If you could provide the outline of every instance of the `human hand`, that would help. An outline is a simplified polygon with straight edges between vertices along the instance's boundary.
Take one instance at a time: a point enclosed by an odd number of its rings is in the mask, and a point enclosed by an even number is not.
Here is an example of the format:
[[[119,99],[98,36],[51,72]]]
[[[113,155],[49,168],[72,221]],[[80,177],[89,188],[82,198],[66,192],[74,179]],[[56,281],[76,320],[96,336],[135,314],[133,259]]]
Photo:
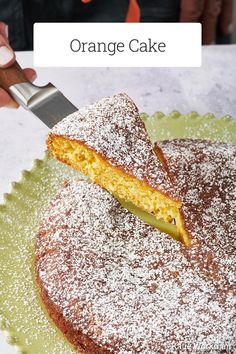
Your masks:
[[[228,34],[231,30],[233,6],[233,0],[181,0],[181,9],[180,22],[202,22],[202,38],[203,44],[209,44],[214,43],[216,38],[217,26],[219,26],[220,31],[224,34]]]
[[[9,67],[14,63],[16,59],[14,51],[12,49],[9,44],[8,39],[8,27],[5,23],[1,22],[0,23],[0,68],[5,68]],[[3,107],[16,108],[19,106],[4,89],[0,87],[0,107]],[[35,70],[34,70],[30,68],[27,68],[23,70],[27,79],[31,82],[35,80],[36,76],[37,76]]]

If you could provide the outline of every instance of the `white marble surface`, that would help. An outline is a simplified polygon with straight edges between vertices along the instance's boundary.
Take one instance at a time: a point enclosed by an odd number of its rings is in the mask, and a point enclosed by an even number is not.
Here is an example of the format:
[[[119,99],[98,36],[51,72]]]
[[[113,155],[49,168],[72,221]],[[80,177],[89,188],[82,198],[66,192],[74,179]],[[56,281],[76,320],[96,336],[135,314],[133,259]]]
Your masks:
[[[229,46],[214,46],[203,48],[203,64],[201,68],[186,69],[168,68],[106,68],[83,69],[77,68],[61,68],[53,69],[39,68],[36,84],[43,85],[49,81],[53,83],[78,107],[94,101],[104,96],[120,92],[126,92],[134,99],[141,111],[145,111],[150,114],[157,110],[167,113],[173,110],[178,110],[184,113],[192,111],[197,111],[201,114],[212,112],[219,117],[225,114],[229,114],[236,118],[236,45]],[[45,149],[44,139],[49,129],[30,113],[20,108],[19,110],[0,109],[0,195],[10,190],[10,182],[19,180],[20,172],[24,169],[30,169],[35,158],[41,158]],[[27,52],[17,53],[18,62],[24,67],[32,67],[32,52]],[[0,353],[9,354],[16,353],[15,349],[7,345],[0,333]]]

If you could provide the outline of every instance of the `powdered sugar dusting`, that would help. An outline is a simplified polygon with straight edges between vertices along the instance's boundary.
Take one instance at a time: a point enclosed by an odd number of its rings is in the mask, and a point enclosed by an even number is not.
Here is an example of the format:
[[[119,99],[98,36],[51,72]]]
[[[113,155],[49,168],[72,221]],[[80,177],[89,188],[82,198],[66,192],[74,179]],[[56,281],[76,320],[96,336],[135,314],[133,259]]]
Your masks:
[[[235,270],[236,268],[236,225],[235,221],[236,205],[236,147],[222,143],[217,143],[201,140],[193,140],[189,139],[183,140],[176,140],[159,142],[158,145],[162,150],[168,163],[170,172],[174,181],[175,186],[183,201],[181,209],[184,217],[186,227],[193,240],[193,244],[191,250],[186,250],[186,255],[189,251],[189,260],[193,263],[205,260],[207,272],[216,280],[216,274],[221,273],[226,283],[235,286],[236,282]],[[199,252],[202,256],[202,260],[199,259]]]
[[[52,134],[63,136],[69,139],[81,141],[94,150],[108,159],[110,163],[123,169],[127,173],[143,181],[146,181],[150,186],[159,190],[165,194],[168,194],[173,197],[175,196],[171,181],[153,151],[152,146],[144,125],[139,115],[138,109],[132,100],[126,94],[118,94],[114,96],[104,98],[92,105],[87,106],[70,115],[57,124],[52,130]]]
[[[94,184],[70,181],[51,203],[50,210],[45,216],[43,224],[37,238],[37,272],[44,287],[52,300],[59,308],[64,317],[71,322],[74,327],[83,331],[99,345],[118,354],[146,353],[150,354],[167,352],[174,353],[219,352],[224,349],[231,353],[236,348],[234,299],[231,292],[221,289],[206,278],[204,273],[193,268],[184,252],[185,247],[168,236],[152,228],[124,209],[120,205],[110,194]]]

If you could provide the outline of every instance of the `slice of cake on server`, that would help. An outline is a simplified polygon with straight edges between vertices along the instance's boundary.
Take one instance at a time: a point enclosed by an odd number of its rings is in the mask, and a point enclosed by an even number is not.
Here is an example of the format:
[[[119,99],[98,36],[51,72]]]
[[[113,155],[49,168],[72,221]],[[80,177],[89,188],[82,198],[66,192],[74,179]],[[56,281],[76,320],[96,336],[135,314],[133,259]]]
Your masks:
[[[92,105],[87,106],[68,116],[55,126],[49,134],[47,141],[48,148],[56,158],[85,174],[93,181],[106,189],[112,194],[132,203],[142,209],[167,222],[175,220],[176,226],[182,240],[186,245],[190,244],[190,238],[184,226],[184,221],[181,211],[181,201],[175,191],[166,169],[161,160],[157,157],[147,133],[144,124],[140,118],[138,109],[132,100],[125,94],[121,93],[114,96],[105,98]]]

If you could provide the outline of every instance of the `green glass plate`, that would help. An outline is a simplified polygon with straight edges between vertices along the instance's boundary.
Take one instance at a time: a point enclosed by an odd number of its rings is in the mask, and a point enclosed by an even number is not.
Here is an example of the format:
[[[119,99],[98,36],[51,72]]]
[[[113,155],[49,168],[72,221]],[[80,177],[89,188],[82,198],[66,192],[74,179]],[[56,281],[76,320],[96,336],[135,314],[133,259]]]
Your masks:
[[[6,194],[4,204],[0,206],[0,326],[7,334],[9,342],[17,347],[20,353],[35,354],[71,354],[76,352],[64,338],[60,331],[56,328],[49,318],[40,299],[34,276],[34,249],[35,235],[39,227],[41,220],[50,200],[60,188],[65,180],[72,177],[80,177],[79,173],[70,169],[52,158],[46,154],[44,160],[36,160],[31,171],[23,171],[20,182],[12,184],[12,190],[10,194]],[[160,113],[156,113],[150,117],[143,113],[142,116],[152,141],[174,138],[202,138],[216,140],[236,144],[236,122],[229,117],[218,119],[209,114],[201,117],[194,113],[184,116],[175,111],[167,117]],[[129,209],[129,205],[124,205]],[[136,210],[131,210],[136,214]]]
[[[219,141],[234,145],[236,141],[236,120],[227,115],[218,120],[214,115],[210,113],[200,116],[195,112],[192,112],[186,115],[181,115],[179,112],[175,111],[166,117],[162,112],[157,112],[149,117],[144,113],[141,115],[144,121],[152,141],[154,141],[177,138],[196,138],[200,139],[202,138],[214,141]]]

